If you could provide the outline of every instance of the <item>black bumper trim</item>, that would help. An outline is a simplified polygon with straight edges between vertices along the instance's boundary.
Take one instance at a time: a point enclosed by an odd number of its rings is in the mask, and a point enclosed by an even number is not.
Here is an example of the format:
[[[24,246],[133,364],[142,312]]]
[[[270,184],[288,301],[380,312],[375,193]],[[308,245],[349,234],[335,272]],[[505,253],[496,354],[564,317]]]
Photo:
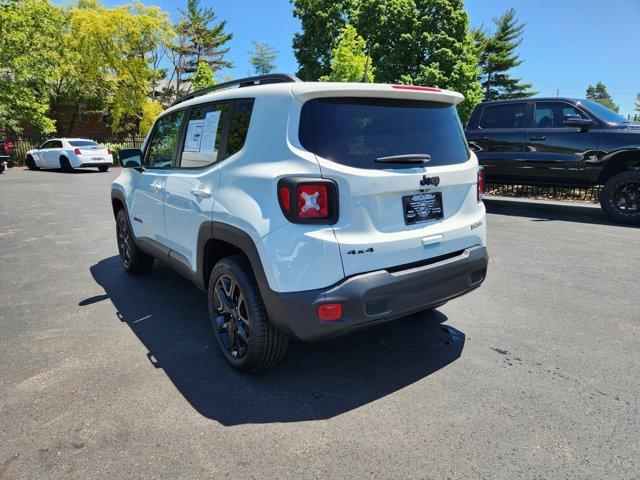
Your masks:
[[[304,341],[314,342],[337,337],[365,327],[384,322],[434,306],[464,294],[480,286],[485,277],[488,263],[487,247],[475,246],[464,250],[459,255],[436,262],[399,271],[379,270],[350,277],[329,288],[310,291],[283,293],[277,293],[261,285],[261,290],[269,292],[263,296],[270,319],[275,327],[284,333]],[[327,302],[342,303],[343,315],[341,320],[333,322],[321,322],[316,315],[318,305]],[[382,311],[366,307],[372,303],[386,305]]]

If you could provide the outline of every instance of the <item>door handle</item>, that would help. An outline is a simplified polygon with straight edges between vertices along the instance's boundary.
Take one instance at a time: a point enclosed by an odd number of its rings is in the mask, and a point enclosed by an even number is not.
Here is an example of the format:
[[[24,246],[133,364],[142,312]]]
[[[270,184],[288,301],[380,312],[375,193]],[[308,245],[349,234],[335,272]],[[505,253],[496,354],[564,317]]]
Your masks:
[[[546,140],[546,136],[535,136],[533,137],[529,137],[529,140],[534,141],[542,141]]]
[[[210,198],[211,196],[211,191],[207,189],[192,189],[191,192],[192,195],[199,198]]]

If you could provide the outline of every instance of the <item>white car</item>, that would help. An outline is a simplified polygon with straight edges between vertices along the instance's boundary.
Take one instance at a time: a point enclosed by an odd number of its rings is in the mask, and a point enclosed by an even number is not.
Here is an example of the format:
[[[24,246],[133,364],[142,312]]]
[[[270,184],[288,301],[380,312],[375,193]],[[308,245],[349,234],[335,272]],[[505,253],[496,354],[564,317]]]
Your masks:
[[[460,93],[427,87],[379,84],[302,82],[293,76],[277,74],[235,81],[186,96],[161,114],[141,150],[131,149],[119,153],[125,168],[112,185],[111,199],[116,223],[118,249],[124,269],[130,273],[148,272],[158,258],[208,292],[210,318],[218,345],[229,364],[242,371],[255,371],[272,365],[284,356],[289,337],[307,341],[323,341],[415,312],[435,308],[478,287],[485,279],[488,261],[486,242],[483,171],[467,145],[455,105],[464,99]]]
[[[113,157],[110,149],[91,140],[75,138],[59,138],[49,140],[39,147],[35,149],[29,150],[26,154],[25,163],[29,169],[34,170],[40,169],[59,168],[70,173],[75,168],[96,167],[102,172],[106,172],[109,167],[113,165]]]

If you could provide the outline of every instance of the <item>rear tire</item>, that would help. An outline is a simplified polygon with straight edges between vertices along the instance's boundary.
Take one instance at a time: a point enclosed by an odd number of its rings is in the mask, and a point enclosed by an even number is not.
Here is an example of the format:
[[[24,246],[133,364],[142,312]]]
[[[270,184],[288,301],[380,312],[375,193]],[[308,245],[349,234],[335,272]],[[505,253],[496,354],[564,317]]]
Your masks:
[[[209,313],[217,343],[223,355],[233,368],[242,372],[253,372],[269,368],[279,362],[285,355],[288,344],[288,338],[276,330],[270,323],[251,267],[246,258],[240,255],[234,255],[222,259],[215,266],[210,276],[208,291]]]
[[[109,167],[107,166],[99,166],[98,169],[100,172],[104,172],[103,173],[108,171]]]
[[[608,214],[610,218],[617,222],[635,225],[640,225],[640,170],[626,170],[618,173],[610,178],[606,183],[601,193],[599,198],[602,209]]]
[[[63,156],[61,156],[59,162],[60,160],[60,167],[63,172],[70,173],[74,170],[70,163],[68,158]]]
[[[31,155],[30,155],[26,157],[25,162],[26,165],[29,170],[39,170],[39,168],[36,164],[35,161]]]
[[[123,268],[127,273],[134,274],[143,274],[147,273],[152,269],[155,258],[141,251],[135,243],[131,227],[125,211],[121,208],[116,216],[117,241],[118,249]]]

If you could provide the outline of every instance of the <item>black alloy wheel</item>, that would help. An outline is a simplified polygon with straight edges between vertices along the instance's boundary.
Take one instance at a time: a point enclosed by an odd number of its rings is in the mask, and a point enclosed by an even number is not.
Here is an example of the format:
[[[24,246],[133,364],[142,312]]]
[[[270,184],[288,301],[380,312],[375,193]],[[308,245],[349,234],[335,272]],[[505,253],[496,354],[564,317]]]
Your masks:
[[[249,311],[245,295],[241,286],[233,273],[224,271],[217,279],[214,289],[214,306],[216,335],[220,344],[232,357],[240,359],[247,354],[251,339],[251,327]]]
[[[117,239],[119,254],[125,269],[129,269],[131,265],[132,254],[131,239],[128,223],[126,216],[124,215],[118,215],[117,228]]]
[[[640,225],[640,169],[633,169],[620,172],[609,179],[601,193],[600,202],[603,209],[611,218],[618,222],[631,224]]]

